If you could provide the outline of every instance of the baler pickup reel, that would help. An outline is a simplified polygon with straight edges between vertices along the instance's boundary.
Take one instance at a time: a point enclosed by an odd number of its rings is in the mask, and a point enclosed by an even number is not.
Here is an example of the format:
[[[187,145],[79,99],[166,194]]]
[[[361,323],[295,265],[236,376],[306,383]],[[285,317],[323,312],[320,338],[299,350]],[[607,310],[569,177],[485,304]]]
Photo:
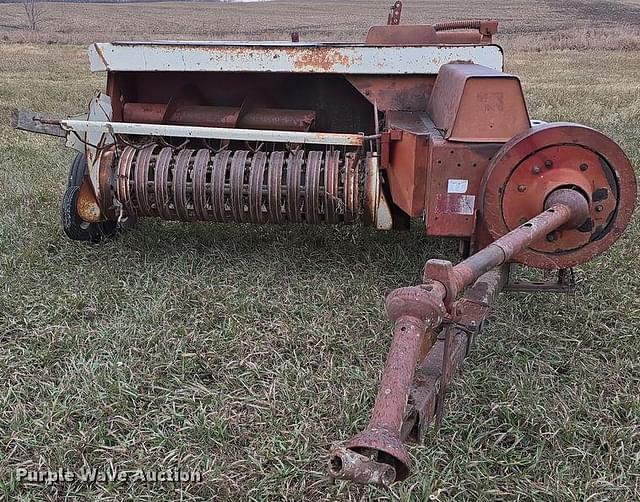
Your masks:
[[[401,2],[394,3],[387,25],[371,27],[365,43],[247,42],[128,42],[95,44],[89,49],[92,70],[107,73],[106,93],[96,96],[83,117],[59,118],[28,112],[17,113],[13,120],[18,129],[66,137],[67,145],[77,150],[62,203],[62,223],[65,233],[74,240],[96,241],[132,226],[137,217],[156,217],[167,220],[251,223],[368,224],[380,230],[406,229],[411,219],[421,218],[428,236],[454,238],[461,242],[462,262],[428,260],[420,285],[395,290],[387,297],[386,308],[395,330],[369,427],[353,438],[330,449],[329,473],[333,478],[385,486],[409,477],[411,461],[405,443],[422,441],[426,427],[442,415],[444,394],[452,377],[473,344],[496,296],[504,289],[562,291],[570,288],[569,270],[608,250],[630,222],[636,199],[636,178],[628,159],[612,140],[589,127],[568,123],[531,122],[519,79],[503,72],[503,51],[491,41],[498,27],[495,21],[460,21],[430,25],[401,25]],[[513,264],[560,273],[560,281],[550,284],[518,284],[508,279]]]

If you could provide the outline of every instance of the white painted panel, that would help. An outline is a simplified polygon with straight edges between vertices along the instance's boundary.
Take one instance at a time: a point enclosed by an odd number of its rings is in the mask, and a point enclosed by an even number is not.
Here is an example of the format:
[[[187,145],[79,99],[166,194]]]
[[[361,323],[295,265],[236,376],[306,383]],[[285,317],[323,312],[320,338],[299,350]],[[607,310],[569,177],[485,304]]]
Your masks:
[[[105,122],[81,120],[63,120],[59,123],[64,130],[79,133],[105,133],[113,135],[118,134],[191,138],[277,142],[300,144],[315,144],[359,146],[363,144],[364,136],[360,134],[346,134],[311,132],[298,132],[263,130],[206,127],[114,122]]]
[[[501,71],[503,67],[503,50],[497,45],[437,46],[372,46],[335,44],[299,45],[242,43],[170,42],[149,42],[145,43],[97,43],[88,48],[92,71],[197,71],[220,72],[279,72],[400,75],[405,74],[437,74],[440,66],[453,61],[467,61]]]

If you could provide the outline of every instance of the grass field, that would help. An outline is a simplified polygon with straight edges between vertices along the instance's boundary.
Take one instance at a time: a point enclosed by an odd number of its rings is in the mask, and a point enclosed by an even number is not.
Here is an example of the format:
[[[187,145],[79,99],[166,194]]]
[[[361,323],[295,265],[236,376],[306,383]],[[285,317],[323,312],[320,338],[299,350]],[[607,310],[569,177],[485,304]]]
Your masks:
[[[411,448],[416,473],[405,483],[387,491],[329,483],[325,475],[326,451],[333,441],[345,439],[366,425],[391,335],[381,299],[396,286],[414,284],[427,257],[455,257],[455,244],[426,240],[417,223],[410,233],[381,234],[362,228],[264,227],[174,224],[148,220],[116,240],[92,247],[67,241],[58,225],[58,207],[71,154],[55,140],[12,131],[8,124],[11,109],[26,108],[63,113],[81,112],[92,93],[103,87],[102,77],[89,74],[83,45],[94,39],[133,38],[286,37],[289,31],[300,30],[303,38],[360,38],[370,23],[385,20],[389,1],[313,2],[307,0],[238,5],[166,4],[105,6],[49,5],[46,20],[37,34],[24,31],[20,5],[0,5],[0,354],[0,500],[86,499],[119,500],[491,500],[640,500],[640,284],[640,221],[636,216],[625,236],[611,251],[577,270],[579,290],[571,296],[502,296],[478,345],[452,387],[442,428],[429,433],[425,445]],[[532,117],[582,122],[602,130],[620,143],[636,166],[640,164],[640,6],[637,1],[445,1],[405,1],[406,22],[479,16],[500,18],[509,71],[521,75]],[[16,468],[80,470],[84,466],[105,469],[199,470],[205,479],[188,484],[69,483],[47,487],[16,482]]]

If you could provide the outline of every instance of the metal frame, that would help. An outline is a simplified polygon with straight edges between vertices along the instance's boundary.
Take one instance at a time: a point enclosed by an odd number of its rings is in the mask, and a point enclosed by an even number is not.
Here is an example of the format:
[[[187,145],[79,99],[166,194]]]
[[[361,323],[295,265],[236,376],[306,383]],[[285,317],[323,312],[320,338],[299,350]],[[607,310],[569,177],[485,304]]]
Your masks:
[[[301,132],[262,130],[169,125],[77,120],[60,120],[61,127],[66,131],[80,133],[97,133],[154,136],[231,140],[236,140],[306,144],[338,145],[347,146],[361,146],[364,141],[364,134],[346,134],[311,132]]]
[[[471,62],[497,70],[503,70],[503,51],[498,45],[369,46],[358,44],[320,44],[209,42],[167,42],[95,43],[88,48],[92,72],[109,71],[168,72],[263,72],[361,74],[376,75],[437,74],[441,66],[453,61]]]

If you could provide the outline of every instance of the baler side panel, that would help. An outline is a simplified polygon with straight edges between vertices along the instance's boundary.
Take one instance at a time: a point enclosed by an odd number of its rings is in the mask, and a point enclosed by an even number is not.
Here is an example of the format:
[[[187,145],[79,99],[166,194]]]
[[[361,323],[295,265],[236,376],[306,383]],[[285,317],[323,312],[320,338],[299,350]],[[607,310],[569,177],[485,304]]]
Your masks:
[[[449,141],[431,136],[430,143],[425,206],[425,221],[427,235],[443,237],[469,237],[473,235],[476,224],[476,215],[479,207],[482,179],[492,157],[503,144],[468,144]]]
[[[122,85],[120,77],[121,74],[117,72],[108,72],[107,77],[106,94],[111,98],[112,114],[112,121],[118,122],[123,120],[123,106]]]
[[[386,115],[386,129],[401,132],[400,139],[390,143],[389,165],[386,171],[389,189],[393,202],[411,217],[417,217],[423,214],[426,194],[428,161],[429,155],[429,136],[439,134],[429,117],[423,112],[389,111]]]
[[[416,217],[421,215],[424,209],[424,203],[427,171],[426,173],[427,150],[428,143],[425,136],[403,131],[402,140],[392,144],[390,155],[390,164],[387,170],[387,178],[393,202],[411,217]]]

